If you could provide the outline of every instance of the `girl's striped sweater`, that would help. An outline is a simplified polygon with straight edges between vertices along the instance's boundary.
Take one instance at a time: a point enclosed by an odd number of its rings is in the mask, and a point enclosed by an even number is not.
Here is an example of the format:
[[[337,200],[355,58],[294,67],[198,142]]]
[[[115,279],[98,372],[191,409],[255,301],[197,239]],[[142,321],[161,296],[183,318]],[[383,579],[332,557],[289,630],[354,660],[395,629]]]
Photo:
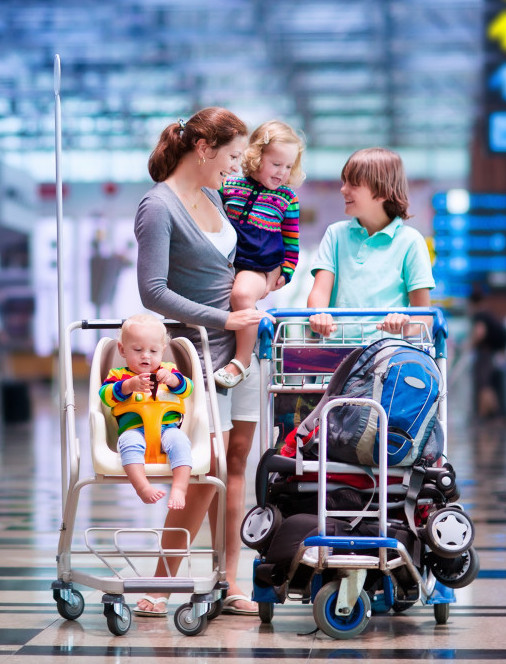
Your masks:
[[[290,281],[298,261],[299,247],[299,202],[295,193],[288,187],[282,186],[275,190],[266,189],[251,177],[233,177],[227,179],[220,191],[226,212],[238,235],[238,239],[235,266],[241,269],[269,272],[280,266],[287,283]]]

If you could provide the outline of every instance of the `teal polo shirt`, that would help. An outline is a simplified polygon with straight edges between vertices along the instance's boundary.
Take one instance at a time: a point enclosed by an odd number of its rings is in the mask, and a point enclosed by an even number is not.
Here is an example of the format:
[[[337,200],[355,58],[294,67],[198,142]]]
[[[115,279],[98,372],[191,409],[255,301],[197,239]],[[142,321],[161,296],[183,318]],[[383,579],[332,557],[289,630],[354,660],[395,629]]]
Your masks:
[[[397,308],[410,306],[408,292],[423,288],[433,289],[435,284],[432,274],[429,252],[424,238],[417,230],[404,224],[401,218],[397,217],[383,229],[370,236],[356,218],[349,220],[337,222],[328,227],[320,244],[317,256],[310,271],[314,275],[321,269],[332,272],[335,276],[329,307],[344,308],[367,308],[374,307]]]

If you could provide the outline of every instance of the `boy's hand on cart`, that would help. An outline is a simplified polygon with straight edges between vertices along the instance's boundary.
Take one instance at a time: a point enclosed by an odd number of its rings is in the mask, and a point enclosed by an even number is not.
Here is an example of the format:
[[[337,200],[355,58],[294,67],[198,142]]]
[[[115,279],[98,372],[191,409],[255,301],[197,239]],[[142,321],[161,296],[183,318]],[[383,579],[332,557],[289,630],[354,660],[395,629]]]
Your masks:
[[[337,325],[334,321],[333,317],[329,314],[322,313],[318,314],[315,314],[309,317],[310,326],[313,332],[320,334],[323,336],[330,336],[331,333],[336,331]]]
[[[410,317],[406,314],[390,313],[392,314],[388,314],[383,322],[376,325],[377,329],[382,330],[390,334],[400,334],[402,331],[404,326],[410,322]]]
[[[230,330],[240,330],[252,325],[258,325],[263,318],[269,318],[274,324],[277,320],[271,315],[265,311],[251,308],[236,311],[229,314],[225,325],[225,329]]]

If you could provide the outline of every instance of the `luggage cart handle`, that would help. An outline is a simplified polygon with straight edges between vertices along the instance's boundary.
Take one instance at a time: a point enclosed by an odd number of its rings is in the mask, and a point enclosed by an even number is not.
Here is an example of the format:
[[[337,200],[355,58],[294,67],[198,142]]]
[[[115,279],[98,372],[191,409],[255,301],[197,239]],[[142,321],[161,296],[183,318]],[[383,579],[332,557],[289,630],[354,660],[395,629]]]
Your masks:
[[[375,308],[354,309],[348,308],[303,308],[271,309],[266,312],[278,319],[293,318],[307,318],[318,313],[326,313],[333,316],[348,317],[373,316],[384,316],[390,313],[399,313],[411,316],[431,316],[433,320],[432,332],[436,357],[446,358],[447,354],[446,340],[448,336],[448,327],[447,322],[441,309],[436,307],[402,307],[397,309]],[[274,324],[266,317],[259,323],[258,334],[260,341],[260,359],[272,359],[272,342],[274,338]]]

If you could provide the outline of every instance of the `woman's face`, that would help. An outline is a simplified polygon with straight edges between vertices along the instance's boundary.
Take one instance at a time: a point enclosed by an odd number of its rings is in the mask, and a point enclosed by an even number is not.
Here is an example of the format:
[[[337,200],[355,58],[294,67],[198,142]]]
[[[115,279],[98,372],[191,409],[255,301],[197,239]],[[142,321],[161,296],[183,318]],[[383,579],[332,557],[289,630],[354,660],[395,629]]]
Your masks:
[[[236,136],[231,142],[217,149],[213,149],[209,147],[204,151],[205,161],[204,165],[206,177],[206,186],[215,189],[219,189],[226,178],[232,174],[240,172],[241,159],[247,143],[247,137],[243,136]]]

